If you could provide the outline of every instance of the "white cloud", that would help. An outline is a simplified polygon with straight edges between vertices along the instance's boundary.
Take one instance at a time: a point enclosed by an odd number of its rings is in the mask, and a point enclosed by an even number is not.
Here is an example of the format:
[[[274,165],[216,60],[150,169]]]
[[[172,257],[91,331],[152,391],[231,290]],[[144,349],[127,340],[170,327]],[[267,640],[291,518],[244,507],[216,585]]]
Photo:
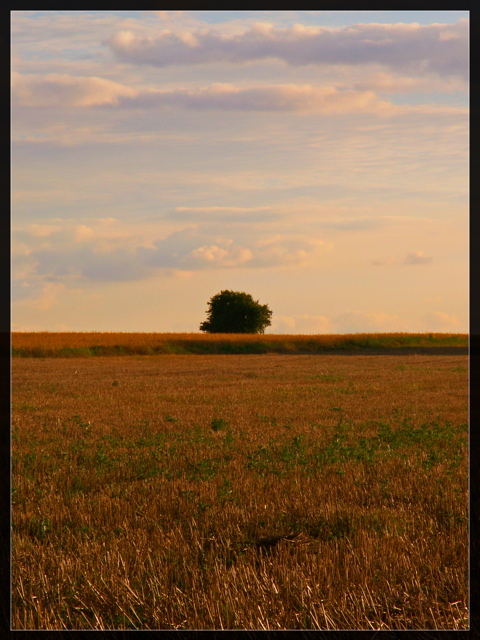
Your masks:
[[[411,317],[407,320],[403,317],[382,312],[369,312],[353,311],[343,313],[333,318],[317,315],[273,315],[271,325],[268,329],[268,333],[289,334],[301,334],[305,335],[322,334],[380,333],[403,332],[457,332],[460,323],[455,315],[437,311],[425,314],[420,320],[416,320]]]
[[[308,85],[265,85],[248,88],[238,88],[231,84],[221,83],[195,89],[181,89],[166,91],[139,92],[136,96],[126,97],[119,102],[122,107],[139,108],[177,107],[196,110],[216,109],[230,111],[265,111],[319,113],[326,115],[350,113],[374,113],[380,115],[392,115],[403,110],[388,102],[380,99],[371,91],[338,90],[334,87],[316,87]]]
[[[138,245],[144,244],[148,247],[149,241],[146,237],[144,243],[141,234],[132,233],[131,227],[112,218],[98,218],[84,221],[89,224],[77,224],[76,220],[70,220],[54,219],[55,224],[33,223],[12,230],[12,246],[13,250],[23,243],[23,247],[28,247],[28,252],[33,252],[41,248],[46,249],[56,250],[68,247],[68,249],[76,248],[78,244],[92,243],[97,251],[107,252],[123,246],[132,248]]]
[[[297,267],[315,263],[329,248],[324,242],[301,234],[268,233],[268,228],[261,229],[248,223],[201,224],[175,231],[162,238],[154,237],[149,229],[131,231],[132,227],[112,219],[86,220],[87,224],[78,224],[74,221],[62,221],[55,225],[27,225],[12,232],[14,256],[14,280],[18,297],[27,297],[36,293],[28,286],[39,279],[71,283],[80,279],[95,282],[107,282],[140,280],[167,273],[172,275],[212,269]]]
[[[454,76],[439,77],[435,76],[425,77],[415,77],[389,72],[376,72],[368,75],[361,80],[353,83],[351,88],[360,91],[374,91],[378,93],[396,94],[401,93],[430,92],[445,92],[450,93],[464,91],[468,88],[464,79]]]
[[[50,189],[45,186],[37,188],[33,187],[27,190],[17,189],[12,189],[11,200],[13,205],[24,205],[31,206],[40,203],[52,203],[53,201],[60,202],[66,206],[70,205],[75,201],[86,197],[85,193],[76,192],[71,189]]]
[[[141,249],[142,260],[152,267],[165,267],[181,269],[218,268],[244,266],[254,268],[268,268],[286,266],[301,266],[318,259],[322,253],[328,249],[324,242],[298,234],[278,234],[270,235],[246,224],[239,224],[234,228],[222,227],[218,226],[211,228],[206,224],[188,228],[172,233],[166,239],[154,241],[155,249]]]
[[[73,76],[68,74],[28,75],[22,75],[13,71],[12,76],[12,105],[26,107],[87,107],[118,104],[120,97],[133,97],[137,95],[136,91],[121,84],[97,77],[89,77]]]
[[[422,26],[418,24],[361,24],[337,28],[313,27],[297,25],[282,29],[269,24],[257,24],[240,34],[225,35],[214,29],[206,29],[180,34],[167,30],[150,37],[138,36],[130,31],[119,31],[108,39],[107,43],[116,56],[122,61],[134,64],[146,64],[162,67],[170,65],[191,65],[221,63],[241,63],[269,59],[277,59],[294,66],[313,64],[343,65],[376,64],[409,71],[423,75],[431,72],[443,75],[459,75],[466,78],[468,73],[468,20],[462,19],[452,25],[435,24]]]
[[[378,97],[373,91],[338,88],[334,86],[318,87],[311,85],[284,84],[247,87],[239,87],[226,83],[218,83],[194,89],[156,90],[140,91],[135,95],[121,97],[115,105],[122,108],[153,109],[169,107],[200,111],[204,110],[278,112],[306,114],[318,113],[326,116],[350,114],[371,114],[384,117],[413,114],[459,115],[467,113],[467,108],[437,105],[398,105]]]
[[[433,257],[425,255],[423,251],[416,251],[408,252],[403,264],[408,265],[419,265],[428,264],[433,261]]]
[[[12,291],[12,298],[14,301],[31,299],[31,303],[34,308],[41,311],[47,310],[58,304],[62,295],[66,291],[66,287],[62,282],[42,281],[37,281],[33,283],[24,282],[15,286]]]
[[[377,266],[388,266],[396,264],[398,262],[392,257],[386,257],[388,258],[380,259],[376,259],[372,260],[372,265]]]
[[[253,255],[251,249],[239,247],[233,245],[233,241],[229,241],[226,248],[222,248],[215,245],[206,245],[192,251],[190,255],[194,260],[209,266],[222,267],[237,267],[243,265],[252,259]]]
[[[231,222],[262,222],[279,219],[280,214],[273,212],[271,207],[267,206],[261,207],[239,207],[217,206],[193,207],[184,207],[180,206],[167,214],[168,219],[180,221],[219,221],[224,222],[227,220]]]
[[[427,313],[422,319],[422,323],[425,331],[448,332],[456,330],[459,324],[457,317],[453,314],[448,314],[444,312],[435,311]]]
[[[78,242],[90,241],[95,237],[95,233],[93,229],[84,225],[78,225],[75,230],[75,241]]]
[[[258,239],[254,247],[254,257],[253,264],[256,266],[270,266],[305,265],[314,260],[323,252],[330,248],[323,241],[298,234],[288,233],[290,234],[277,234]]]
[[[433,257],[425,254],[423,251],[417,250],[406,253],[408,254],[404,257],[394,256],[388,256],[382,259],[376,259],[372,260],[372,264],[376,266],[394,266],[405,265],[409,266],[416,265],[425,265],[433,262]]]
[[[277,112],[306,114],[317,113],[325,116],[351,114],[371,114],[383,117],[417,113],[422,114],[456,115],[468,113],[466,108],[436,105],[396,105],[377,96],[373,90],[350,89],[333,86],[320,87],[311,85],[283,84],[240,87],[227,83],[217,83],[195,88],[182,88],[165,90],[145,89],[135,89],[120,83],[96,77],[71,76],[66,74],[24,75],[15,72],[12,76],[12,103],[14,107],[46,109],[66,107],[85,108],[99,107],[155,110],[161,108],[170,108],[203,111],[207,110]],[[74,141],[86,136],[94,137],[100,133],[87,126],[74,127],[73,134],[67,126],[55,122],[43,135],[54,132]],[[38,135],[31,137],[32,142],[39,139]]]
[[[154,11],[153,13],[159,17],[162,21],[169,22],[177,19],[181,17],[185,14],[185,11],[175,10],[164,10],[162,11]]]
[[[381,312],[367,312],[353,311],[342,313],[332,320],[332,327],[336,330],[333,332],[342,334],[357,333],[394,332],[398,332],[406,330],[405,322],[398,315],[391,315]]]
[[[328,334],[330,329],[330,323],[328,318],[320,315],[293,315],[289,316],[281,315],[273,315],[272,319],[272,323],[268,330],[269,333],[280,334],[304,334],[308,335],[319,334]]]
[[[327,219],[319,223],[323,229],[329,229],[343,231],[369,231],[379,229],[403,222],[405,221],[392,216],[356,216],[354,217],[346,217],[339,219]]]
[[[39,238],[44,238],[48,237],[57,232],[61,230],[61,226],[57,225],[43,224],[38,224],[34,223],[29,225],[29,230],[32,235]]]
[[[40,297],[35,301],[37,307],[42,310],[48,309],[59,302],[59,298],[62,293],[66,291],[66,287],[63,283],[57,282],[48,282],[44,284],[42,293]]]

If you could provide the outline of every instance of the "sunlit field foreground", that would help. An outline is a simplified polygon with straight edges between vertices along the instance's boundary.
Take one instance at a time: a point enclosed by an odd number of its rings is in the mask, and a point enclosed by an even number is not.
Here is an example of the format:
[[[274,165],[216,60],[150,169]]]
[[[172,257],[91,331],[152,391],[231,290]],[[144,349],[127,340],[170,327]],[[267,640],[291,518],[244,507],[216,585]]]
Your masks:
[[[14,358],[12,362],[13,446],[12,627],[18,629],[468,629],[468,436],[467,355],[265,355],[180,355],[79,358]]]
[[[83,356],[181,354],[195,353],[206,354],[224,353],[228,354],[245,353],[320,353],[331,350],[424,348],[468,348],[468,334],[422,333],[395,333],[327,335],[294,335],[272,334],[251,335],[241,334],[163,333],[115,333],[87,332],[81,333],[19,332],[12,334],[12,356],[35,357],[62,357]]]

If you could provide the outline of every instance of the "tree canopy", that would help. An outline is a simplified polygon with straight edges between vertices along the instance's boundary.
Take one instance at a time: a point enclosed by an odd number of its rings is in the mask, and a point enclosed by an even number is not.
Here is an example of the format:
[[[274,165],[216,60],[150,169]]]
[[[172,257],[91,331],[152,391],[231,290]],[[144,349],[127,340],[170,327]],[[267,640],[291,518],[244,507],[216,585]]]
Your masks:
[[[201,323],[200,330],[211,333],[245,333],[249,334],[264,333],[265,328],[271,324],[272,311],[266,305],[262,305],[253,299],[251,295],[244,292],[237,292],[223,289],[221,292],[213,296],[208,303],[207,320]]]

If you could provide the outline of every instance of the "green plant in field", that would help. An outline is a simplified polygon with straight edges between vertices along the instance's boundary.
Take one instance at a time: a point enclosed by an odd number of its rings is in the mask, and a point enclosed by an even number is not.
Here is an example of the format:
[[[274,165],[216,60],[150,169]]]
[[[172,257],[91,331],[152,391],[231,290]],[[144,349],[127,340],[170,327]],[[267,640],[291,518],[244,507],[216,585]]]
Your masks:
[[[213,418],[213,419],[211,423],[211,429],[216,432],[228,426],[228,422],[221,418]]]
[[[279,459],[288,466],[292,466],[294,464],[305,464],[307,460],[306,458],[307,450],[304,442],[304,438],[301,434],[293,437],[290,441],[279,450],[278,455]]]
[[[354,535],[356,528],[352,516],[345,512],[339,512],[329,517],[323,517],[321,516],[306,524],[306,532],[315,539],[319,539],[327,542],[338,539],[348,538]]]
[[[130,446],[137,448],[150,447],[154,447],[162,449],[164,448],[166,435],[165,434],[152,432],[147,429],[141,436],[141,437],[134,440]]]
[[[220,466],[221,462],[218,458],[212,458],[210,459],[205,459],[194,462],[188,461],[185,474],[188,479],[193,481],[200,480],[209,480],[215,476]]]
[[[26,533],[32,537],[35,538],[41,542],[44,542],[46,538],[51,531],[52,530],[50,520],[47,518],[37,517],[33,517],[27,524],[27,528]]]
[[[273,425],[271,426],[275,426],[278,424],[278,420],[276,417],[272,417],[265,415],[260,414],[256,414],[257,419],[263,423],[267,423]]]
[[[356,389],[354,384],[351,380],[346,388],[344,387],[337,389],[337,392],[347,395],[350,395],[356,392]]]
[[[130,478],[133,480],[144,480],[155,477],[162,473],[162,468],[155,451],[147,455],[143,455],[140,457],[135,457],[130,464]]]
[[[90,491],[90,486],[79,477],[80,476],[75,475],[71,480],[67,489],[66,494],[67,492],[67,497],[73,495],[77,493],[86,493]]]
[[[382,514],[375,513],[373,514],[366,514],[361,516],[359,520],[359,527],[368,532],[373,532],[379,535],[379,536],[383,536],[387,530],[386,519]]]
[[[234,499],[233,492],[233,482],[225,477],[222,483],[217,486],[217,497],[218,501],[222,504],[228,501],[232,501]]]
[[[315,379],[313,380],[318,380],[324,382],[332,382],[343,381],[345,377],[343,374],[333,374],[319,373],[309,377]]]
[[[18,410],[28,412],[33,412],[37,410],[37,409],[38,408],[31,404],[24,402],[20,403],[12,403],[12,410],[14,411]]]
[[[97,446],[97,449],[94,456],[94,464],[98,467],[113,467],[117,463],[117,459],[110,457],[105,450],[103,444],[99,443]]]
[[[37,458],[37,454],[34,452],[28,452],[30,453],[25,453],[23,457],[23,465],[25,469],[30,469],[34,467]]]
[[[235,441],[235,438],[231,429],[227,428],[224,441],[225,445],[229,447],[232,447]]]
[[[263,476],[270,472],[274,473],[273,458],[271,448],[260,444],[254,452],[246,456],[247,460],[244,466],[248,469],[252,469]]]
[[[196,509],[195,514],[198,518],[204,515],[209,508],[211,508],[212,504],[207,501],[201,500],[196,504]]]
[[[86,422],[83,422],[81,416],[79,415],[74,415],[71,419],[76,425],[84,429],[87,434],[91,433],[92,427],[90,421]]]

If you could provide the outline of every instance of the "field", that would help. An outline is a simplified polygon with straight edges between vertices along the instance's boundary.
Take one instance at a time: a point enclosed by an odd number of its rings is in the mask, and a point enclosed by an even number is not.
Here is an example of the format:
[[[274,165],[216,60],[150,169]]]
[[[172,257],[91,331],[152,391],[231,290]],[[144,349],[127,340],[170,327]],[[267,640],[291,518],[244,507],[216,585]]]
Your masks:
[[[330,355],[178,355],[12,358],[12,628],[17,629],[465,629],[469,628],[468,592],[468,355]]]
[[[468,345],[468,334],[422,333],[397,333],[325,335],[289,335],[277,334],[255,335],[235,334],[161,333],[67,332],[61,333],[39,332],[18,332],[12,334],[12,355],[22,357],[71,357],[82,356],[184,354],[284,353],[321,353],[346,350],[380,350],[384,353],[387,348],[396,352],[400,350],[439,352],[441,350],[456,353],[467,353]]]

